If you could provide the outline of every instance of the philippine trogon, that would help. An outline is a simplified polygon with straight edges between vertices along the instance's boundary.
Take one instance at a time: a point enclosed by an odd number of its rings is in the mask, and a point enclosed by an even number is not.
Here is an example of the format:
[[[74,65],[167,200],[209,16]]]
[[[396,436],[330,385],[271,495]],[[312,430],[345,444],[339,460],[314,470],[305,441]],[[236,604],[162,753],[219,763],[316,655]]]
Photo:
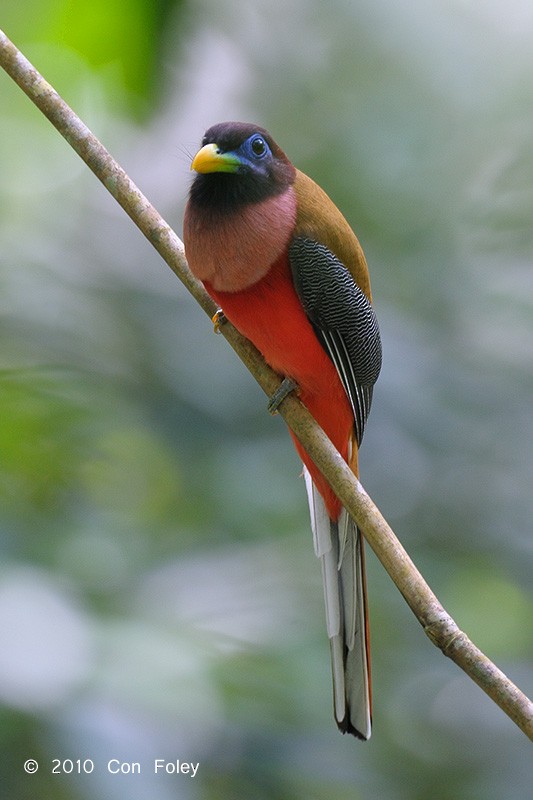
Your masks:
[[[357,476],[359,448],[371,404],[373,387],[381,368],[381,341],[372,302],[368,270],[363,251],[351,227],[326,193],[311,179],[295,168],[267,131],[257,125],[225,121],[208,129],[190,168],[197,173],[192,183],[184,219],[184,244],[190,268],[235,327],[255,344],[273,370],[297,383],[300,398]],[[303,462],[316,555],[321,559],[333,678],[334,715],[340,730],[368,740],[371,732],[371,693],[368,624],[363,545],[359,531],[295,436],[293,442]]]

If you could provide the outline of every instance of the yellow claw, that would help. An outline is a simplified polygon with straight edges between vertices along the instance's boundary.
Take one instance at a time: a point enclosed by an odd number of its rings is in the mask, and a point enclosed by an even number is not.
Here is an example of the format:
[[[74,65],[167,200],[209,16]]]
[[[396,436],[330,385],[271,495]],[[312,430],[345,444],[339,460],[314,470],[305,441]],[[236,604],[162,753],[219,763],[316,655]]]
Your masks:
[[[227,319],[222,309],[218,309],[211,319],[213,323],[214,329],[215,334],[220,335],[221,333],[221,325],[225,323]]]

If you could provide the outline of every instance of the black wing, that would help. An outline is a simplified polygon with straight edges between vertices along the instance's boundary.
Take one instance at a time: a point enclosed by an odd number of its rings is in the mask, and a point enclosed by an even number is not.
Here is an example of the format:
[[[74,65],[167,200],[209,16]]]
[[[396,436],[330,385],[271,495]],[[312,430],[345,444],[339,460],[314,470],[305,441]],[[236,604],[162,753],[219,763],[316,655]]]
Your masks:
[[[378,323],[371,303],[355,282],[350,272],[327,247],[307,237],[297,236],[292,241],[289,248],[289,257],[296,291],[319,339],[334,363],[350,400],[354,414],[356,438],[360,445],[371,404],[373,387],[381,368],[382,352]]]

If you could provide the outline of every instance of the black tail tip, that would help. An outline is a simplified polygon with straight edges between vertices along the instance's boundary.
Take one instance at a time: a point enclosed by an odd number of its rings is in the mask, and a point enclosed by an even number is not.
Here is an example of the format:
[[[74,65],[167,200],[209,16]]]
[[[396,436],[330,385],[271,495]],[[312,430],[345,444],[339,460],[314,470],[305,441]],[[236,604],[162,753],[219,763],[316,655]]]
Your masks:
[[[353,726],[347,714],[342,721],[336,720],[336,724],[343,735],[347,733],[353,736],[361,741],[368,741],[370,737],[370,732],[366,735],[362,733]]]

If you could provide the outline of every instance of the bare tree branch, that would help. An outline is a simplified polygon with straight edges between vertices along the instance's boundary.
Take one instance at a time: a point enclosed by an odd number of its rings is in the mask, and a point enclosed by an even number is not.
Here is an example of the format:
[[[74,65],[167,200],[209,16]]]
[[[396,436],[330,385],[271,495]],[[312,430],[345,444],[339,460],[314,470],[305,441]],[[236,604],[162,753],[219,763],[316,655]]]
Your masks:
[[[290,395],[281,404],[280,413],[362,530],[367,540],[433,643],[489,695],[529,738],[533,741],[533,703],[469,640],[442,606],[413,563],[388,524],[340,455],[309,413],[296,397]],[[217,307],[188,269],[182,242],[92,133],[4,34],[0,30],[0,64],[32,101],[50,121],[95,174],[152,244],[205,311],[212,317]],[[227,322],[220,330],[268,396],[280,385],[280,377],[269,368],[253,345],[243,337]]]

